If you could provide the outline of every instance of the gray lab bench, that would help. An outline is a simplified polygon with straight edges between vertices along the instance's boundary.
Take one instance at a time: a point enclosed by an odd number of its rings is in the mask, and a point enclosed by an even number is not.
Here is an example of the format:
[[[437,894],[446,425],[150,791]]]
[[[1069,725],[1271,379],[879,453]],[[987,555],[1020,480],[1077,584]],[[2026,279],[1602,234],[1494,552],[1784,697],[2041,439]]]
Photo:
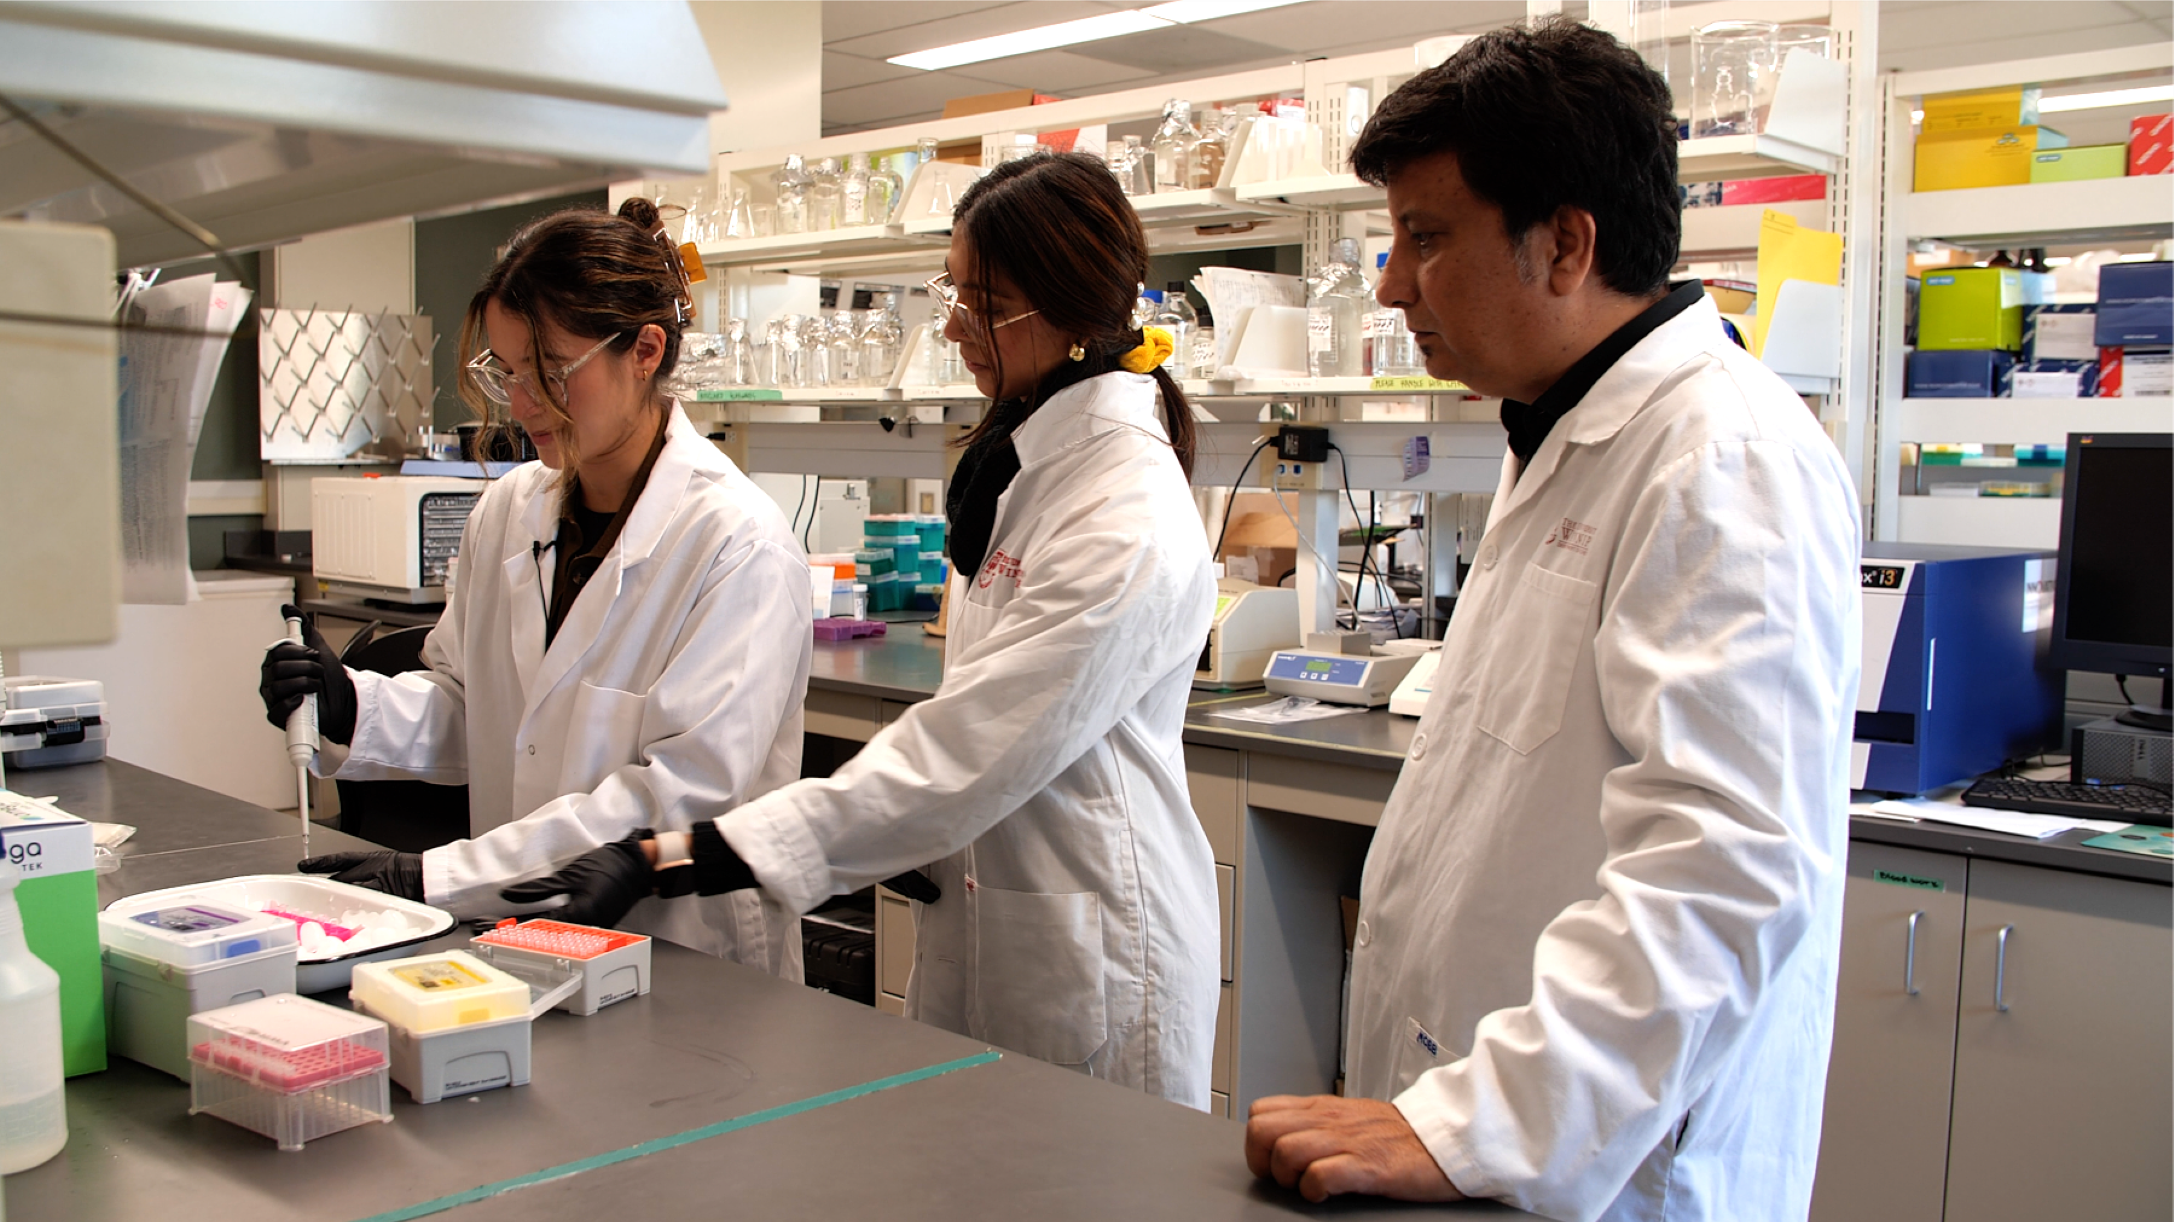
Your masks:
[[[70,1143],[52,1162],[6,1180],[7,1215],[17,1222],[339,1220],[408,1218],[568,1220],[607,1216],[874,1216],[902,1220],[975,1217],[1251,1219],[1290,1216],[1406,1217],[1411,1209],[1361,1200],[1318,1211],[1245,1174],[1239,1126],[1018,1056],[678,947],[658,945],[652,992],[584,1019],[553,1012],[536,1025],[532,1084],[417,1107],[393,1088],[395,1123],[332,1134],[293,1154],[211,1116],[188,1117],[186,1085],[126,1060],[68,1083]],[[301,847],[294,820],[124,763],[11,773],[19,792],[57,798],[72,814],[138,826],[116,872],[101,878],[101,898],[239,874],[289,870]],[[312,833],[312,851],[370,846],[322,828]],[[1452,1216],[1527,1217],[1495,1204],[1446,1208]]]
[[[2174,1213],[2163,1157],[2174,1138],[2174,862],[2085,846],[2092,832],[2068,832],[2043,841],[1935,824],[1852,816],[1835,1039],[1815,1222],[1856,1218],[2166,1217]],[[1327,1090],[1336,1078],[1344,949],[1338,897],[1358,895],[1359,869],[1417,723],[1381,711],[1271,728],[1214,715],[1264,698],[1197,693],[1183,734],[1192,800],[1214,850],[1223,915],[1224,978],[1213,1078],[1217,1105],[1235,1116],[1262,1094]],[[816,645],[807,731],[862,742],[938,685],[942,646],[914,629],[892,629],[896,636]],[[888,892],[878,895],[878,1004],[896,1009],[912,964],[910,908]],[[2062,1167],[2019,1188],[2013,1167]]]

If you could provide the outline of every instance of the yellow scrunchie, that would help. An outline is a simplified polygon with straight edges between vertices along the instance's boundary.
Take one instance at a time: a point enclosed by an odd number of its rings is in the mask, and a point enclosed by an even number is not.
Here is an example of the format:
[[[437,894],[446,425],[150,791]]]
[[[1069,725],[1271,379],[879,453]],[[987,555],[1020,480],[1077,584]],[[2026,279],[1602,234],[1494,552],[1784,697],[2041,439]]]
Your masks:
[[[1147,374],[1167,360],[1174,351],[1174,339],[1167,330],[1155,327],[1143,327],[1143,343],[1119,358],[1119,365],[1127,371],[1139,374]]]

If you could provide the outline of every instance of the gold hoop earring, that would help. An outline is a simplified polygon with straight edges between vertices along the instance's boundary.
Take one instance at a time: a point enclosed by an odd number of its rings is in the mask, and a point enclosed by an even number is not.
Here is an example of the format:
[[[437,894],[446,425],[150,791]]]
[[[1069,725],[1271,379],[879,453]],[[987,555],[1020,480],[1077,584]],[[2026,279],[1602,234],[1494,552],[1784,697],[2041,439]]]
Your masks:
[[[1075,342],[1070,348],[1068,354],[1069,359],[1074,362],[1079,362],[1085,360],[1086,352],[1082,344]]]

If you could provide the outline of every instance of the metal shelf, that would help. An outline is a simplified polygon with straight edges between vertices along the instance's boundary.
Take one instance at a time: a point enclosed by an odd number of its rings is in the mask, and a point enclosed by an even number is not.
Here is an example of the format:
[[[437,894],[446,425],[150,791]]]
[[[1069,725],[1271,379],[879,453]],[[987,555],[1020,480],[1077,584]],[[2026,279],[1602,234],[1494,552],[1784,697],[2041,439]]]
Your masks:
[[[1754,135],[1700,138],[1681,142],[1678,152],[1678,182],[1726,181],[1806,174],[1833,174],[1839,159],[1836,155],[1763,133]]]
[[[924,248],[942,248],[944,241],[918,235],[908,235],[901,224],[884,224],[847,227],[810,233],[784,234],[712,243],[699,249],[704,263],[709,266],[733,266],[791,262],[797,260],[842,258],[903,253]]]
[[[1899,528],[1897,538],[1905,542],[1980,546],[2055,549],[2059,543],[2060,497],[2027,498],[1902,496],[1897,498]],[[1989,469],[1988,478],[1996,478],[2008,473]]]
[[[2031,237],[2059,236],[2064,242],[2083,242],[2157,239],[2174,236],[2174,176],[2147,176],[1912,193],[1905,198],[1904,229],[1910,239],[1937,238],[1964,245],[2014,246]]]
[[[1682,233],[1679,259],[1707,259],[1730,254],[1754,255],[1757,249],[1763,212],[1773,210],[1794,216],[1802,226],[1822,229],[1826,223],[1826,205],[1822,199],[1687,208],[1682,211]]]

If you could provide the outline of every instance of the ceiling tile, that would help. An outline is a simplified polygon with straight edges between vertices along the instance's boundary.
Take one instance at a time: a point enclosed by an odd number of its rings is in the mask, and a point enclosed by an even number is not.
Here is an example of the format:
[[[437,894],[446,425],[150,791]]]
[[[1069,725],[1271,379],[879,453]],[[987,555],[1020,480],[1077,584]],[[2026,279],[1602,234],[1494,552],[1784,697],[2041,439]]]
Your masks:
[[[1204,28],[1309,55],[1319,55],[1323,47],[1372,42],[1386,47],[1434,35],[1485,29],[1521,21],[1526,13],[1523,0],[1477,0],[1455,3],[1402,0],[1320,0],[1203,23]]]
[[[1022,0],[843,40],[833,40],[828,44],[832,49],[878,59],[1026,29],[1109,13],[1110,6],[1079,0]]]
[[[824,93],[922,74],[919,70],[892,65],[882,60],[846,54],[826,49],[822,57],[822,89]]]
[[[958,16],[984,9],[1004,6],[1008,0],[826,0],[822,6],[823,37],[826,43],[865,36],[933,20]]]
[[[1221,72],[1233,64],[1290,59],[1292,53],[1282,48],[1236,37],[1196,24],[1096,41],[1074,48],[1076,54],[1125,66],[1142,71],[1191,76]]]
[[[939,114],[945,102],[955,97],[995,92],[1008,87],[998,82],[963,76],[954,72],[918,73],[912,77],[825,93],[823,100],[824,123],[855,126],[907,121],[920,116]]]
[[[1043,92],[1067,96],[1080,96],[1124,87],[1132,83],[1155,78],[1159,73],[1093,58],[1068,50],[1055,50],[985,62],[969,66],[976,75],[1018,88],[1033,88]]]

